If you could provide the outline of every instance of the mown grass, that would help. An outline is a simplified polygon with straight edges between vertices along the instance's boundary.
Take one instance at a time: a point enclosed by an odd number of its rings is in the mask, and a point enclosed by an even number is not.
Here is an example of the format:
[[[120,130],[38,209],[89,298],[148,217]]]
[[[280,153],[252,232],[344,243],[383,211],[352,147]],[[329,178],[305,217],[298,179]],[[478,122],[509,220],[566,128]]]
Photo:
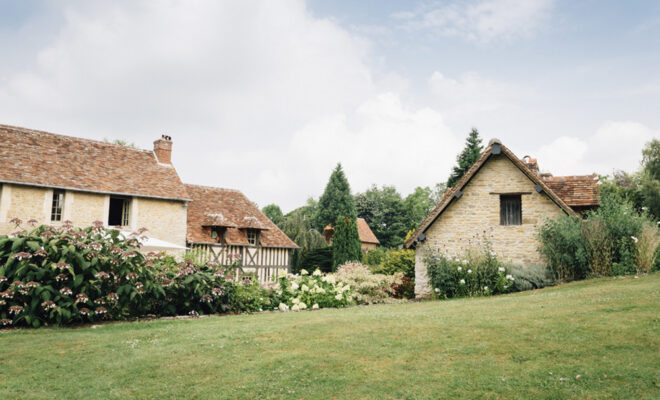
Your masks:
[[[609,398],[660,399],[660,273],[638,278],[612,278],[579,282],[543,290],[489,298],[451,300],[307,312],[214,317],[192,320],[162,320],[70,328],[0,331],[0,399],[85,398],[289,398],[293,399],[344,398],[376,399],[387,398],[425,399],[450,398],[522,399]]]

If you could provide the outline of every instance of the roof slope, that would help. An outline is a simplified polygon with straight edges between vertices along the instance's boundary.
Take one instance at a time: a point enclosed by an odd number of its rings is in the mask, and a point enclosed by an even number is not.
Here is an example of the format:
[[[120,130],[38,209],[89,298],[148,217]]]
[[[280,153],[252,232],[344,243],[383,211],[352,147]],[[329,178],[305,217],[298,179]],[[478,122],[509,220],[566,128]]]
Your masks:
[[[210,226],[221,226],[227,229],[225,237],[227,244],[236,245],[248,245],[246,228],[261,229],[259,241],[262,246],[267,247],[296,248],[299,247],[267,217],[242,193],[236,190],[186,184],[185,186],[192,200],[188,205],[187,232],[187,241],[191,243],[218,243],[211,235]]]
[[[413,246],[421,234],[425,232],[455,198],[457,193],[461,191],[468,184],[471,179],[490,158],[493,154],[493,148],[497,146],[501,154],[505,156],[522,172],[535,184],[539,186],[546,195],[558,206],[568,214],[575,215],[575,212],[533,171],[521,160],[498,140],[494,138],[483,151],[479,157],[454,187],[448,190],[435,208],[425,219],[416,230],[414,234],[405,242],[404,247],[409,248]]]
[[[361,218],[357,218],[357,223],[358,231],[361,242],[365,243],[369,243],[380,244],[379,240],[377,238],[370,228],[365,219]]]
[[[377,238],[370,228],[368,224],[364,218],[358,218],[356,219],[359,237],[362,243],[368,243],[381,244]],[[324,229],[323,233],[327,240],[329,240],[334,232],[334,227],[329,223]]]
[[[188,195],[175,169],[170,165],[159,164],[153,152],[114,144],[72,137],[5,125],[0,126],[0,182],[24,184],[93,192],[119,194],[146,197],[187,200]]]
[[[593,175],[576,176],[543,177],[543,182],[551,189],[567,204],[572,207],[590,207],[599,205],[600,195],[600,190],[598,176]]]

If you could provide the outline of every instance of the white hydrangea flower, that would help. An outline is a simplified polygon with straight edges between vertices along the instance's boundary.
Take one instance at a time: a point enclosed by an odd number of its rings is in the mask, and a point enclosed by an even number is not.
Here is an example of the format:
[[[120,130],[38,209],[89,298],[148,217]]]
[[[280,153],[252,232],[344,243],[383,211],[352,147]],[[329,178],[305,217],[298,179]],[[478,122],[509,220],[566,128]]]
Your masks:
[[[500,272],[505,272],[505,268],[503,267],[499,267],[498,270]]]
[[[278,307],[281,311],[288,311],[289,309],[288,305],[284,303],[280,303]]]
[[[301,287],[301,291],[305,292],[309,291],[309,287],[305,284],[304,283]]]
[[[465,279],[461,279],[460,282],[460,284],[465,284]]]
[[[314,303],[316,304],[313,304],[312,309],[319,309],[319,307],[318,303]]]
[[[299,287],[299,285],[294,281],[292,281],[291,284],[293,290],[297,290]]]
[[[318,269],[316,269],[313,273],[312,275],[315,276],[321,276],[322,274],[322,272]]]
[[[513,276],[511,274],[507,274],[506,277],[507,280],[513,281],[515,280]]]
[[[467,271],[468,274],[471,274],[472,272],[471,268],[470,270],[469,268]]]
[[[457,269],[459,272],[462,271],[462,267],[460,266],[458,267],[457,268]]]
[[[439,288],[435,288],[435,292],[438,293],[440,292],[440,289]]]
[[[342,299],[343,298],[341,293],[338,293],[335,297],[336,300],[341,301]]]
[[[300,272],[300,275],[307,275],[309,274],[307,270],[306,269],[302,269]]]
[[[488,286],[484,286],[484,291],[487,291],[488,290]]]

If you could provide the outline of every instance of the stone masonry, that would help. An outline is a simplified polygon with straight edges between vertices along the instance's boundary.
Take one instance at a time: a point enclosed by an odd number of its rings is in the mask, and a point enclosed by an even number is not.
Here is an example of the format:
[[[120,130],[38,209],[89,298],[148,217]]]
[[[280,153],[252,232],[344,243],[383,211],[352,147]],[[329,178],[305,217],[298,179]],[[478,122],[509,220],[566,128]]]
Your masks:
[[[527,265],[541,264],[543,260],[537,250],[536,227],[543,222],[544,218],[555,218],[565,212],[544,193],[538,193],[534,188],[535,184],[524,174],[506,156],[500,155],[491,157],[472,178],[462,191],[462,196],[452,201],[425,233],[427,240],[417,245],[415,271],[415,293],[417,297],[427,297],[431,292],[427,275],[427,270],[423,260],[429,250],[438,250],[452,257],[461,257],[469,247],[475,245],[475,237],[480,240],[485,233],[499,259],[516,264]],[[500,226],[500,194],[521,193],[522,213],[522,225]]]

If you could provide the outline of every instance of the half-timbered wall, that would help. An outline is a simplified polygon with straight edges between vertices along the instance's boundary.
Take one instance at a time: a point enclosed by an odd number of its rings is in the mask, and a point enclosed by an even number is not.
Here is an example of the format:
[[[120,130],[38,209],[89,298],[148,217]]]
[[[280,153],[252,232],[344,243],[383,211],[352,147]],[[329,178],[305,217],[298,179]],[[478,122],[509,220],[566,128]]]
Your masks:
[[[289,272],[290,265],[290,249],[286,248],[279,248],[206,244],[193,244],[191,248],[198,262],[214,262],[223,266],[227,266],[232,265],[235,261],[239,262],[245,272],[255,272],[262,282],[271,281],[273,277],[280,276]]]

